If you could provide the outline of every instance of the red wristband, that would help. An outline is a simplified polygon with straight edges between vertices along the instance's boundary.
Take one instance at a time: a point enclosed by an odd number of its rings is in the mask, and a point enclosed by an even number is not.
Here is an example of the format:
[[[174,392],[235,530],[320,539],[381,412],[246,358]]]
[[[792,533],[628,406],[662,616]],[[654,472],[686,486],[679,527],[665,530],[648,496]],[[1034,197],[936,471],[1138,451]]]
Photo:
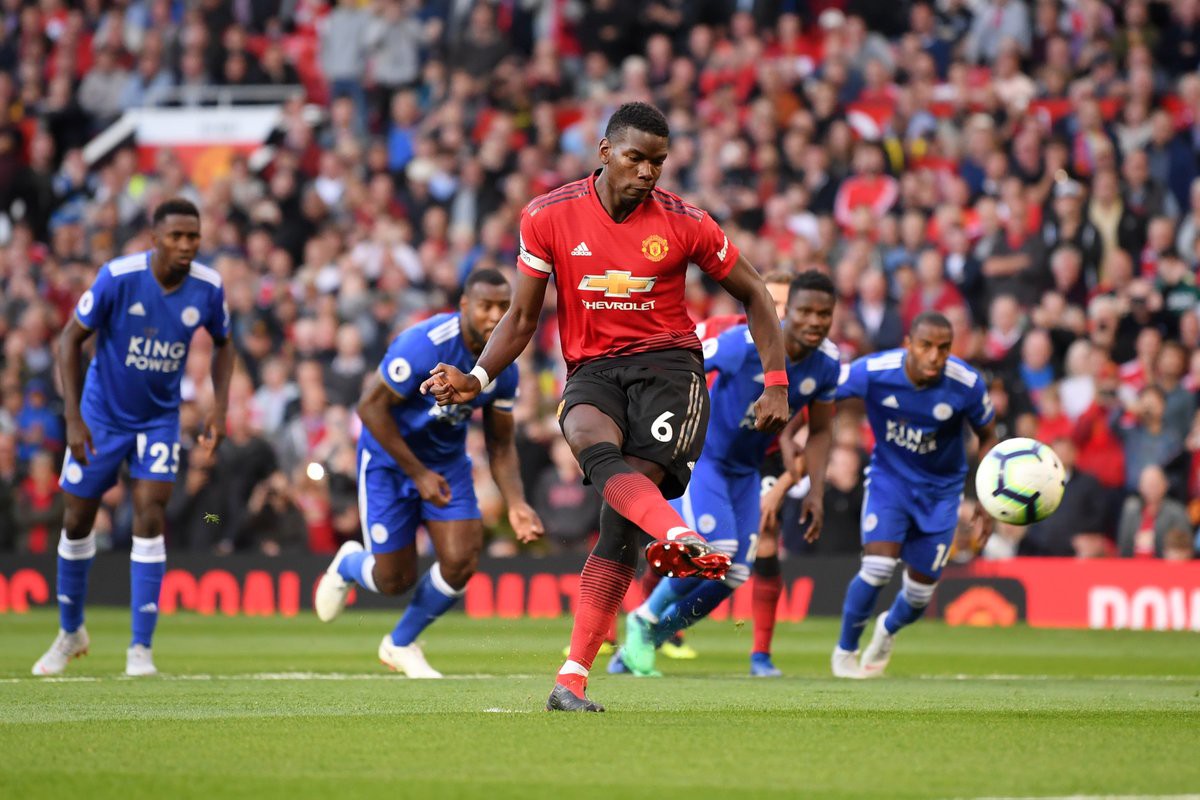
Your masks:
[[[764,387],[780,386],[787,387],[789,383],[786,371],[782,370],[777,370],[773,371],[769,371],[764,374]]]

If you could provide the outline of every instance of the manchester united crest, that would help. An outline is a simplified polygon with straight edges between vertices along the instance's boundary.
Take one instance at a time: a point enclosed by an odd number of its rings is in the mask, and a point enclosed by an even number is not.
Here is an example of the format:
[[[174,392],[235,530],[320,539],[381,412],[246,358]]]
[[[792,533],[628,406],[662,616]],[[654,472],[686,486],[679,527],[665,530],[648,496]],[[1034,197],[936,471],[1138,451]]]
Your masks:
[[[646,258],[654,262],[661,261],[667,254],[669,250],[668,242],[664,237],[657,235],[651,235],[642,242],[642,252]]]

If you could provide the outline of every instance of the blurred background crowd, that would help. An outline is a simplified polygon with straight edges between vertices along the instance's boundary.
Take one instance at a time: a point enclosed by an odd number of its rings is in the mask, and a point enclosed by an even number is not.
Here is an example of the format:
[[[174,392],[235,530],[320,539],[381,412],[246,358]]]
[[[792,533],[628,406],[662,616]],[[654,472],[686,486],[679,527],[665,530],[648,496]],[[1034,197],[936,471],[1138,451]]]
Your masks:
[[[1063,511],[1031,529],[1001,529],[985,554],[1191,558],[1200,516],[1200,294],[1194,280],[1200,256],[1200,0],[431,0],[0,0],[0,551],[52,552],[63,507],[56,483],[64,445],[54,340],[100,264],[115,256],[148,248],[148,212],[165,197],[186,196],[202,207],[202,260],[223,275],[238,356],[225,442],[211,463],[192,444],[211,400],[204,333],[193,344],[184,385],[184,450],[167,528],[173,551],[331,552],[340,540],[359,536],[355,488],[356,400],[393,334],[456,301],[464,276],[481,265],[513,271],[518,214],[532,197],[590,172],[608,114],[623,101],[645,100],[665,110],[673,143],[660,185],[709,211],[760,271],[827,269],[841,294],[832,335],[846,359],[900,344],[909,321],[925,308],[943,311],[955,325],[954,351],[987,373],[1003,436],[1033,436],[1053,445],[1071,470]],[[551,533],[534,551],[584,550],[594,532],[598,498],[585,486],[552,418],[564,374],[550,296],[536,342],[522,358],[519,443],[526,489]],[[129,140],[89,156],[84,146],[132,107],[204,108],[233,102],[282,104],[281,123],[262,151],[196,170],[167,148],[146,159]],[[784,515],[787,552],[857,553],[862,468],[871,442],[857,421],[842,419],[829,471],[826,535],[812,548],[796,536],[794,497]],[[486,467],[480,433],[472,431],[478,489],[494,555],[517,554]],[[127,490],[108,493],[97,529],[113,547],[128,539],[131,514]],[[688,299],[696,319],[737,310],[698,270],[689,280]]]

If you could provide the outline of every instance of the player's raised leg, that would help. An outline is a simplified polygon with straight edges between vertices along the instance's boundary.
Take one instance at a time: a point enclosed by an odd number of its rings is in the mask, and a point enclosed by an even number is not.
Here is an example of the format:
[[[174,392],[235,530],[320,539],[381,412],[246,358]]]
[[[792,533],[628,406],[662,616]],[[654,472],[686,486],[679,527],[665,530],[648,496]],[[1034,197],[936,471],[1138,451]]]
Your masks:
[[[133,676],[144,676],[158,674],[152,658],[152,641],[158,619],[158,609],[161,587],[165,573],[166,552],[164,535],[165,523],[165,508],[172,492],[172,483],[158,480],[135,480],[133,490],[134,513],[130,568],[131,596],[131,642],[127,651],[126,674]]]
[[[605,503],[601,509],[598,539],[584,566],[581,576],[579,598],[572,631],[569,656],[556,677],[556,684],[547,702],[546,710],[579,711],[604,711],[603,707],[587,698],[586,692],[589,674],[596,655],[619,609],[625,594],[633,579],[643,534],[634,524]]]
[[[58,548],[56,594],[59,606],[60,629],[50,648],[34,665],[32,671],[34,675],[52,676],[62,674],[70,660],[87,654],[90,643],[84,623],[84,613],[89,573],[97,549],[92,528],[100,502],[99,498],[85,498],[64,491],[65,503],[64,521]]]

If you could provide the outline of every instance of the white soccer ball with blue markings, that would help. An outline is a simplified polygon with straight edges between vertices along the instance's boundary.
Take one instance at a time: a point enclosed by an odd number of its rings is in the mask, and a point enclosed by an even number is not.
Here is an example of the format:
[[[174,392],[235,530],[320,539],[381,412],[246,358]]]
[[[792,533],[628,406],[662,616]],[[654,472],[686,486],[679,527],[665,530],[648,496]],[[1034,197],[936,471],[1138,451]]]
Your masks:
[[[1052,448],[1031,438],[1013,438],[1001,442],[991,449],[981,462],[976,475],[977,496],[984,509],[998,521],[1014,525],[1026,525],[1046,519],[1059,507],[1064,493],[1066,476],[1061,461]]]

